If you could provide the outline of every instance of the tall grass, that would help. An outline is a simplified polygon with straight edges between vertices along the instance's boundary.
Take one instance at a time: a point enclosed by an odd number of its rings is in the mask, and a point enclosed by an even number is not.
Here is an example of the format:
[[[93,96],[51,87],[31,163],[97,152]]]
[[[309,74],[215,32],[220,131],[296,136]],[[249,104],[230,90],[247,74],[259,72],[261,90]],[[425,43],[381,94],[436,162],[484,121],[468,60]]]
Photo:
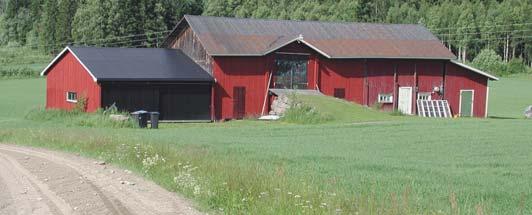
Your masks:
[[[119,121],[111,119],[110,114],[118,114],[129,115],[128,113],[112,112],[107,112],[100,110],[95,113],[86,113],[81,111],[75,110],[71,111],[61,110],[47,110],[43,108],[36,108],[26,113],[25,119],[41,122],[50,122],[62,124],[69,126],[95,127],[102,128],[135,128],[139,125],[131,118],[127,120],[123,121]]]

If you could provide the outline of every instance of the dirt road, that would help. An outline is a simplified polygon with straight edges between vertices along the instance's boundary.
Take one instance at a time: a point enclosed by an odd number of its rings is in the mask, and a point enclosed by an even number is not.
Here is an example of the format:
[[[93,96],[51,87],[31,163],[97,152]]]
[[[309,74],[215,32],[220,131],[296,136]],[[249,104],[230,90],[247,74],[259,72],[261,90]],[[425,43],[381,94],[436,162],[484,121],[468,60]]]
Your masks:
[[[145,180],[127,171],[96,161],[69,154],[34,148],[0,144],[0,214],[65,214],[197,214],[201,214],[192,208],[189,202],[173,193],[167,191],[153,183]]]

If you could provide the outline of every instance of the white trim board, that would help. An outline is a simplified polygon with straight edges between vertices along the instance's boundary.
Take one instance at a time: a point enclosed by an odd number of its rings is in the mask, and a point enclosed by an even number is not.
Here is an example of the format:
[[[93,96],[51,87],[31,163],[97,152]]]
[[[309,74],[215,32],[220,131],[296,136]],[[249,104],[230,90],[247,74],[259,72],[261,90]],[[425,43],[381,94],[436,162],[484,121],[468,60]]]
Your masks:
[[[480,70],[475,68],[459,62],[454,60],[451,60],[450,62],[463,68],[467,69],[484,76],[490,78],[490,79],[498,81],[500,79],[497,77]]]
[[[84,63],[78,57],[68,46],[56,56],[51,62],[40,74],[40,76],[44,76],[50,71],[48,71],[51,67],[57,63],[57,62],[67,51],[71,53],[75,58],[83,67],[89,74],[92,78],[94,82],[97,82],[97,79]]]

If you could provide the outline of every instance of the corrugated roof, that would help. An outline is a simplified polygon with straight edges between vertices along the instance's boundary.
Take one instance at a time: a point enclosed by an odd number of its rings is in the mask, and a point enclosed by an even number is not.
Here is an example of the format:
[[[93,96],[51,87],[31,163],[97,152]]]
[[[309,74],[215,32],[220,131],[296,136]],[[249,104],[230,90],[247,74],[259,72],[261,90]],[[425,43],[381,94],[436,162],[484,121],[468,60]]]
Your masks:
[[[95,81],[169,81],[194,82],[213,81],[213,78],[204,70],[180,50],[172,49],[148,48],[103,48],[81,47],[67,47],[61,54],[60,53],[41,74],[45,75],[51,67],[63,54],[69,51],[75,56],[88,71]]]
[[[421,25],[405,24],[342,23],[332,22],[249,19],[219,17],[197,16],[186,15],[181,22],[187,22],[198,37],[209,54],[213,56],[230,56],[234,55],[255,56],[261,56],[289,41],[298,41],[303,42],[329,58],[401,58],[424,59],[452,59],[456,57],[430,31]],[[177,32],[173,32],[168,39],[172,37]]]

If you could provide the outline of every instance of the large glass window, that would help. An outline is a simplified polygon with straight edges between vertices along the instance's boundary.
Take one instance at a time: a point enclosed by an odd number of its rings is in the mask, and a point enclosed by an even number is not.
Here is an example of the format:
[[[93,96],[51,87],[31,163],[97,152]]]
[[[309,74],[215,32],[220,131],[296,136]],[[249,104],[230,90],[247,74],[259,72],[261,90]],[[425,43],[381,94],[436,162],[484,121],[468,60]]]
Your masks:
[[[308,84],[307,77],[307,72],[308,56],[298,55],[278,54],[276,60],[276,69],[274,73],[273,80],[273,88],[282,89],[307,89]]]

